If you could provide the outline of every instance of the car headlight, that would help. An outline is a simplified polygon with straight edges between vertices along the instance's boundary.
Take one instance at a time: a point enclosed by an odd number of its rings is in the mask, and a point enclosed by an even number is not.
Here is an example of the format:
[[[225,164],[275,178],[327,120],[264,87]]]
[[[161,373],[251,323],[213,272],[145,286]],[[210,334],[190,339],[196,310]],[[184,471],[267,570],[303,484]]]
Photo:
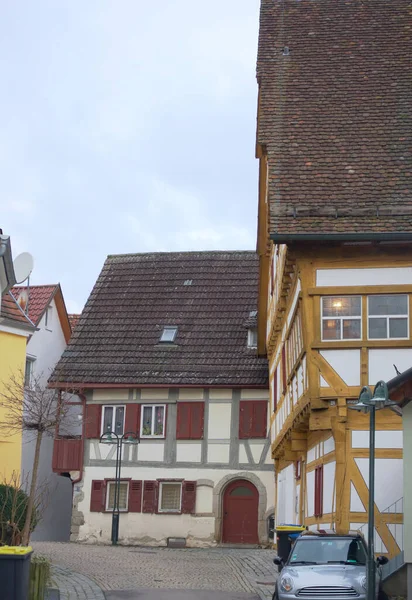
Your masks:
[[[292,578],[287,575],[286,575],[281,578],[280,582],[280,586],[281,590],[285,592],[289,592],[292,591],[294,583]]]
[[[363,576],[360,581],[361,584],[363,589],[366,591],[367,587],[367,580],[366,576]]]

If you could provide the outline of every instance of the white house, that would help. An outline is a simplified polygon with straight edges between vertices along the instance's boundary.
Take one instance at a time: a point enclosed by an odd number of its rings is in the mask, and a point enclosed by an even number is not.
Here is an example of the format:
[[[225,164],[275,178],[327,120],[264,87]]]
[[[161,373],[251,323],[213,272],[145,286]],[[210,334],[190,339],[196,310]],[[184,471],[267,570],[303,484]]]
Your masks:
[[[35,375],[45,385],[70,338],[71,329],[60,285],[50,285],[25,287],[21,286],[12,288],[11,292],[20,306],[36,326],[35,332],[28,338],[26,360],[26,380]],[[70,481],[57,476],[52,470],[53,438],[45,436],[42,442],[38,478],[39,485],[47,485],[48,489],[47,509],[32,536],[33,540],[65,541],[69,539],[70,529],[72,491]],[[34,441],[29,433],[25,432],[23,436],[22,461],[21,469],[23,477],[30,476],[33,467]]]
[[[54,461],[56,473],[69,474],[74,483],[72,539],[87,542],[110,542],[114,489],[116,446],[100,443],[101,435],[111,431],[120,436],[131,431],[141,439],[138,445],[123,445],[120,492],[120,543],[166,545],[171,537],[183,538],[186,546],[210,546],[218,542],[267,544],[274,501],[274,471],[270,455],[267,362],[256,355],[257,256],[252,252],[191,252],[128,255],[108,257],[68,346],[56,368],[56,385],[77,390],[83,406],[83,436],[78,439],[56,438]]]

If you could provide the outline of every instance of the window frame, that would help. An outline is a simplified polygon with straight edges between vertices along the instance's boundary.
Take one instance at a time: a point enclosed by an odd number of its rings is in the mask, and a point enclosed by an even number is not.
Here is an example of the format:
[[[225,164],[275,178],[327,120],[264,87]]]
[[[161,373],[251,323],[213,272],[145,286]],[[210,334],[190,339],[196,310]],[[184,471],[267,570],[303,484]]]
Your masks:
[[[400,294],[373,294],[367,295],[367,337],[368,341],[391,340],[406,340],[410,339],[409,303],[409,294],[404,293]],[[398,296],[402,296],[406,297],[407,310],[407,314],[385,315],[369,315],[369,299],[372,297],[388,297]],[[389,324],[391,319],[395,319],[399,318],[406,319],[407,323],[407,335],[404,337],[391,337]],[[370,319],[380,319],[386,319],[387,331],[387,337],[376,337],[370,338]]]
[[[48,331],[52,331],[51,326],[51,319],[53,312],[53,307],[49,305],[49,306],[46,307],[45,314],[45,327]]]
[[[101,406],[101,418],[100,435],[107,433],[104,429],[104,414],[106,408],[113,408],[112,422],[112,426],[111,431],[115,433],[115,429],[113,425],[115,420],[116,412],[116,408],[124,408],[123,419],[123,430],[121,435],[124,435],[125,431],[126,411],[126,405],[122,404],[105,404]]]
[[[182,514],[183,490],[183,480],[158,480],[159,488],[158,499],[157,512],[161,514]],[[180,485],[180,505],[179,509],[162,509],[161,507],[163,492],[163,485]]]
[[[252,327],[248,329],[247,346],[248,348],[252,349],[256,349],[257,347],[257,337],[258,333],[257,331],[257,327]],[[253,341],[253,337],[255,337],[255,342]]]
[[[26,356],[25,368],[24,379],[24,385],[25,387],[29,387],[32,381],[33,377],[33,373],[34,363],[36,362],[36,358],[28,356]],[[27,365],[30,364],[29,372],[27,372]]]
[[[140,439],[164,439],[166,436],[166,420],[167,406],[165,403],[161,404],[160,402],[155,404],[141,404],[140,409]],[[152,408],[152,416],[151,431],[153,431],[154,416],[155,408],[158,407],[164,407],[163,420],[163,431],[162,435],[156,435],[152,433],[148,435],[143,433],[144,419],[143,420],[144,410],[147,406],[148,407]]]
[[[113,507],[109,508],[110,490],[110,486],[116,484],[116,480],[105,480],[105,487],[106,485],[105,494],[105,512],[113,512]],[[119,512],[125,513],[129,511],[129,502],[130,484],[130,480],[124,480],[120,480],[120,485],[125,484],[127,485],[126,502],[126,508],[119,508]]]
[[[321,321],[320,325],[321,329],[321,342],[337,342],[358,341],[363,339],[363,316],[362,295],[356,294],[342,294],[334,296],[329,295],[321,296],[320,301],[321,306],[320,307]],[[342,298],[340,297],[356,298],[360,299],[360,316],[324,317],[324,300],[330,298]],[[341,325],[340,328],[340,333],[341,337],[333,339],[325,339],[323,329],[323,322],[328,320],[339,320]],[[343,320],[356,320],[360,322],[360,336],[356,338],[343,338]]]
[[[159,340],[159,343],[164,344],[173,344],[175,341],[177,336],[178,330],[178,326],[174,325],[175,326],[171,325],[167,326],[164,326],[161,333]],[[166,331],[173,331],[173,338],[171,339],[162,339]]]

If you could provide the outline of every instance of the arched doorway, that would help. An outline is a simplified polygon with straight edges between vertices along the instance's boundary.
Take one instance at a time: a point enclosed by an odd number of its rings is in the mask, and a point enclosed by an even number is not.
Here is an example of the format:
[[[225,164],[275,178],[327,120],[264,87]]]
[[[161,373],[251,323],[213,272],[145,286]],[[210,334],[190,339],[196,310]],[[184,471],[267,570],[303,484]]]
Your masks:
[[[223,519],[222,540],[224,543],[255,544],[259,544],[258,531],[258,513],[259,495],[255,486],[249,481],[240,479],[229,483],[224,492],[223,501]]]

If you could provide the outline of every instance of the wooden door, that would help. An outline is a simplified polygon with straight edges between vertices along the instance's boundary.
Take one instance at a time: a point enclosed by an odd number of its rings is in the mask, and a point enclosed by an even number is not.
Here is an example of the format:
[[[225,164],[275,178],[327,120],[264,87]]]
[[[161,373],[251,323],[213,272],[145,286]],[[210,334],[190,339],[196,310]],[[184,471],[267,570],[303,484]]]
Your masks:
[[[223,523],[222,540],[224,543],[249,544],[258,544],[258,507],[259,497],[257,489],[253,484],[246,480],[236,480],[227,486],[224,493],[223,504]]]

